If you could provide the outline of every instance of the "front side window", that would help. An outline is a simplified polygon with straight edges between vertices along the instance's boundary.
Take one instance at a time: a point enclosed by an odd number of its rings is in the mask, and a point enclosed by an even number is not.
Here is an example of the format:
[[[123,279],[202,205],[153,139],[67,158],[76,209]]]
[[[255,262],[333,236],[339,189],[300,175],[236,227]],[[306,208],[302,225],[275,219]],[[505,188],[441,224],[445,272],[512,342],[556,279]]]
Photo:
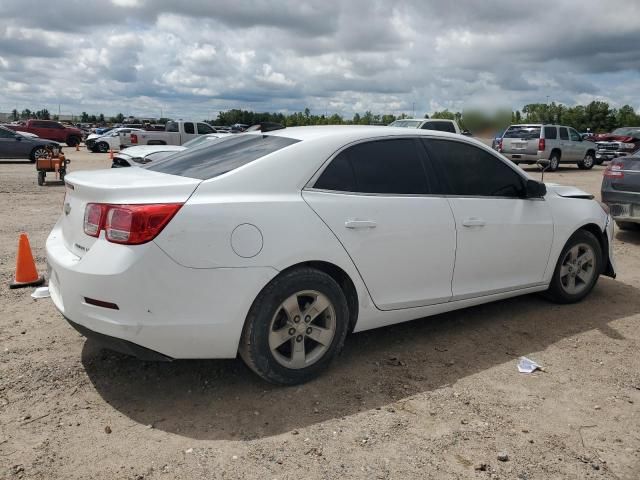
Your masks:
[[[560,139],[563,140],[567,140],[569,139],[568,132],[566,127],[560,127],[559,130]]]
[[[569,129],[569,132],[571,141],[579,142],[581,139],[580,135],[573,129]]]
[[[442,194],[466,196],[503,197],[524,197],[524,179],[512,168],[492,154],[478,147],[466,143],[449,140],[422,139],[431,159],[436,163],[443,177]]]
[[[316,182],[314,188],[326,190],[375,194],[424,194],[428,193],[427,181],[417,143],[414,139],[405,138],[363,142],[348,148],[335,157]]]
[[[192,123],[184,123],[184,130],[185,134],[194,134],[195,132],[194,124]]]
[[[286,137],[263,135],[246,134],[223,138],[213,141],[209,144],[198,148],[192,148],[178,152],[164,159],[151,163],[147,168],[152,171],[205,180],[213,178],[233,170],[276,151],[299,142],[299,140]]]
[[[208,125],[204,123],[198,123],[197,126],[198,134],[202,135],[204,134],[208,134],[215,133],[214,129]]]

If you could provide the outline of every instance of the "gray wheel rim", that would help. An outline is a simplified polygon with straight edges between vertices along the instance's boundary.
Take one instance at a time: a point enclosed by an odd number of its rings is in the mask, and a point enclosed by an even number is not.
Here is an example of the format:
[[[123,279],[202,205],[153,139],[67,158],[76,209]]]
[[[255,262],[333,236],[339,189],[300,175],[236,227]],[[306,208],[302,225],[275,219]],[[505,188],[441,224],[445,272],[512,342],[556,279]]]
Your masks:
[[[109,150],[109,146],[106,143],[102,142],[98,144],[98,148],[101,153],[105,153]]]
[[[559,164],[559,159],[558,161],[557,157],[552,157],[550,161],[550,170],[555,170],[557,169]]]
[[[583,165],[586,167],[590,167],[593,165],[594,161],[591,155],[587,154],[583,160]]]
[[[567,251],[562,261],[560,269],[560,283],[564,291],[569,294],[573,295],[581,293],[588,288],[592,281],[595,273],[595,253],[592,247],[585,243],[579,243]]]
[[[336,324],[335,308],[326,295],[314,290],[304,290],[296,293],[287,298],[277,309],[271,320],[268,338],[270,350],[277,362],[283,366],[292,369],[300,369],[312,365],[322,358],[331,345],[335,334]]]
[[[34,154],[34,158],[38,159],[41,158],[46,157],[48,156],[48,152],[46,149],[42,148],[39,148],[35,150]]]

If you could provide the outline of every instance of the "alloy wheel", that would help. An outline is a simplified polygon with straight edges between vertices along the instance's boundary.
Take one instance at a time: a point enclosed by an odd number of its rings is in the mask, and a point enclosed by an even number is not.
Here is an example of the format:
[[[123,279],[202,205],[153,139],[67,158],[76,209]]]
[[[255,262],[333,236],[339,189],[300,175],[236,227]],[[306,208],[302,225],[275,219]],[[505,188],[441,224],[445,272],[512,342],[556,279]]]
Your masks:
[[[592,281],[595,273],[595,254],[591,246],[585,243],[579,243],[567,251],[560,267],[560,283],[562,287],[568,294],[575,295],[580,293],[587,288],[588,288]]]
[[[279,364],[291,369],[299,369],[307,367],[320,360],[330,347],[336,331],[336,315],[334,306],[324,294],[314,290],[305,290],[296,293],[288,297],[277,309],[271,320],[268,339],[270,349],[273,356]]]
[[[34,152],[34,158],[36,159],[45,158],[49,156],[49,152],[47,149],[43,148],[37,148]]]

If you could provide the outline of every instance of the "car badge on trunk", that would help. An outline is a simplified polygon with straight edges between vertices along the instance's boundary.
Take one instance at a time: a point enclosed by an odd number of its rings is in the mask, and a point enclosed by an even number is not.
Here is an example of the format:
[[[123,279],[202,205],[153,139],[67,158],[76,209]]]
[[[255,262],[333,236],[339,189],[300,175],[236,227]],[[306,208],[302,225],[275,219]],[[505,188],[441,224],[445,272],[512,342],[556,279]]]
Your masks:
[[[64,210],[65,215],[69,215],[69,214],[71,210],[71,206],[67,201],[64,205],[63,212]]]

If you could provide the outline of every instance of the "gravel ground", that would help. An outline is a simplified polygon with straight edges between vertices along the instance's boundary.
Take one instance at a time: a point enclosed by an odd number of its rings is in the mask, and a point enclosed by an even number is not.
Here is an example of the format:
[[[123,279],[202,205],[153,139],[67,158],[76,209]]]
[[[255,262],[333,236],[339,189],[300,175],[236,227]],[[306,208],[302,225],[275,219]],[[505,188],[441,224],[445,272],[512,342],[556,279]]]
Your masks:
[[[101,350],[68,327],[49,300],[33,301],[30,289],[10,290],[19,231],[28,232],[40,272],[45,272],[44,242],[62,207],[64,192],[60,183],[37,187],[34,165],[24,162],[0,162],[0,467],[0,478],[73,479],[315,478],[554,479],[640,479],[640,313],[640,233],[617,232],[615,248],[619,274],[617,280],[602,278],[589,298],[578,305],[558,306],[532,295],[350,336],[343,355],[323,377],[303,386],[285,389],[263,383],[238,360],[149,363]],[[573,166],[546,175],[546,180],[580,187],[598,195],[603,167],[584,172]],[[108,167],[106,155],[81,152],[70,151],[71,170]],[[517,373],[517,359],[521,354],[537,360],[547,371],[526,375]]]

